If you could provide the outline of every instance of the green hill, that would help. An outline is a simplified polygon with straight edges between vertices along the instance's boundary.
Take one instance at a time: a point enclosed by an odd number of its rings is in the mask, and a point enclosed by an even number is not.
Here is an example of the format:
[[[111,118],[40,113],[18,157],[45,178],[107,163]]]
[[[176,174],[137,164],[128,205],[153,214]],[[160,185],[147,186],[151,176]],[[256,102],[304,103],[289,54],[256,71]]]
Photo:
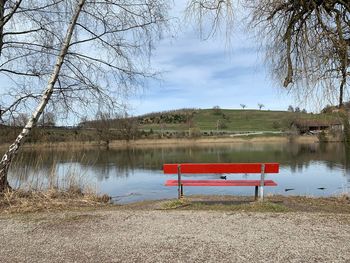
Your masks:
[[[190,128],[197,128],[203,131],[211,131],[215,130],[228,131],[278,131],[290,129],[292,122],[298,119],[315,120],[332,120],[337,119],[337,114],[317,114],[296,112],[257,110],[241,110],[219,109],[186,109],[182,110],[147,114],[142,116],[136,117],[140,125],[139,128],[145,130],[161,130],[186,130]]]

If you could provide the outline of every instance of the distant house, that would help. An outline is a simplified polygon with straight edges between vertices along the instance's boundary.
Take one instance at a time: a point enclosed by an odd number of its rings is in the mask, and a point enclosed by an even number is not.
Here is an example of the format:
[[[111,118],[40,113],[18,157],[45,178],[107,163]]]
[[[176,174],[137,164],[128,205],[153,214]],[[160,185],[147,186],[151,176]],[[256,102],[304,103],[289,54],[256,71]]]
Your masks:
[[[292,126],[298,129],[298,130],[301,134],[308,133],[315,133],[323,131],[342,131],[343,129],[343,125],[341,121],[335,120],[320,120],[300,119],[296,119],[292,124]]]

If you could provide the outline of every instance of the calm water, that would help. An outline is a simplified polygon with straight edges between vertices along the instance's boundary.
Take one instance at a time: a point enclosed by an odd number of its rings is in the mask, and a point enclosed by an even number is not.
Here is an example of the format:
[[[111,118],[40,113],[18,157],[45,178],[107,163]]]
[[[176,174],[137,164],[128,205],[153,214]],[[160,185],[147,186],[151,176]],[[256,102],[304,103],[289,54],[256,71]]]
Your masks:
[[[265,192],[274,194],[293,195],[330,196],[350,192],[350,150],[343,145],[334,143],[325,145],[313,144],[308,145],[290,144],[247,144],[228,144],[224,146],[206,146],[175,148],[160,148],[113,150],[92,149],[88,150],[70,151],[59,150],[31,151],[27,150],[20,155],[10,174],[10,180],[13,185],[38,184],[45,184],[49,174],[56,174],[62,177],[71,174],[78,174],[82,180],[97,188],[102,193],[106,193],[114,197],[115,202],[124,203],[142,200],[172,198],[177,196],[176,187],[165,187],[164,182],[168,179],[176,179],[176,175],[163,175],[162,170],[162,163],[192,162],[279,162],[281,166],[279,174],[268,175],[267,178],[277,182],[278,187],[267,187]],[[254,187],[185,187],[185,194],[214,194],[253,195]],[[259,175],[240,174],[238,175],[227,175],[227,179],[258,179]],[[189,178],[209,178],[218,179],[218,175],[202,175],[198,176],[183,176]]]

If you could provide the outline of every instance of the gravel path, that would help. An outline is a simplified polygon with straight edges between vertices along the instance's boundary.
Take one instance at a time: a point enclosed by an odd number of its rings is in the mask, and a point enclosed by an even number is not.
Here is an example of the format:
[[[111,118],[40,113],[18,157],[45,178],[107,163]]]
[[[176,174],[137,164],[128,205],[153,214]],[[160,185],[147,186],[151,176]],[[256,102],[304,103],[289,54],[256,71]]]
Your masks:
[[[321,214],[309,213],[260,213],[196,211],[150,211],[114,210],[111,211],[52,213],[24,216],[0,217],[0,262],[163,262],[350,262],[350,215]]]

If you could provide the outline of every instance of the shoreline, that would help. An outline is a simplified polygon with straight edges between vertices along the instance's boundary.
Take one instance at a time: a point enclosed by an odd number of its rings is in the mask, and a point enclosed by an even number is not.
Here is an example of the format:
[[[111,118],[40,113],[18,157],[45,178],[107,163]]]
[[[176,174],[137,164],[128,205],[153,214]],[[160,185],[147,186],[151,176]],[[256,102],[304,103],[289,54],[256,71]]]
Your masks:
[[[124,204],[112,203],[111,199],[107,195],[85,194],[76,194],[61,192],[57,192],[53,193],[40,191],[32,193],[21,191],[14,191],[8,199],[4,196],[0,196],[0,218],[12,215],[20,215],[42,213],[62,213],[80,211],[98,211],[102,210],[121,211],[129,210],[136,211],[140,210],[155,211],[159,210],[164,211],[170,210],[189,211],[218,211],[225,212],[230,211],[234,212],[269,213],[313,213],[350,214],[350,194],[345,194],[326,197],[317,197],[298,195],[293,196],[277,195],[269,195],[265,197],[263,202],[254,200],[254,196],[220,195],[190,195],[180,199],[174,198],[170,199],[148,200],[138,201]]]
[[[145,148],[168,147],[198,146],[203,146],[216,144],[217,145],[235,144],[252,143],[287,143],[291,142],[290,137],[280,136],[256,136],[254,137],[226,137],[204,138],[192,138],[170,139],[165,138],[161,139],[143,139],[127,141],[123,140],[119,140],[111,141],[108,147],[112,149],[135,148]],[[75,148],[85,148],[106,147],[106,144],[95,141],[87,142],[81,141],[73,142],[54,142],[46,143],[42,142],[36,143],[25,143],[22,148],[66,148],[67,146]],[[308,144],[318,143],[318,139],[317,136],[296,136],[292,141],[293,143]],[[11,144],[4,144],[0,144],[0,149],[5,149]]]

